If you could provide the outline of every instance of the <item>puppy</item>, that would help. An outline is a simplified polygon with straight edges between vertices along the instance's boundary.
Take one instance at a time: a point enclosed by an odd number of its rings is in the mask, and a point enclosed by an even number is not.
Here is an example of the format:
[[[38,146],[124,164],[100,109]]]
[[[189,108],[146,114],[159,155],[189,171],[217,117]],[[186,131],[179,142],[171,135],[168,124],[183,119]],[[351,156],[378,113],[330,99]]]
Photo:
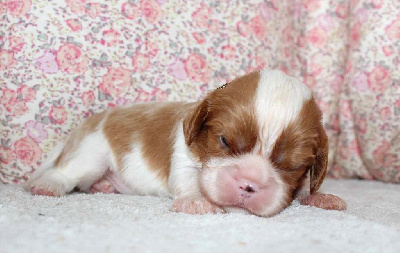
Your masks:
[[[325,177],[327,168],[328,144],[327,137],[321,123],[321,113],[309,89],[304,84],[280,71],[262,70],[241,77],[209,93],[202,101],[191,103],[177,102],[137,104],[127,107],[115,108],[90,117],[79,126],[62,145],[55,149],[55,154],[50,163],[33,175],[26,186],[34,195],[63,196],[77,187],[83,191],[145,195],[169,196],[175,199],[172,205],[172,211],[191,213],[214,213],[226,211],[242,211],[265,217],[275,215],[291,204],[294,198],[299,197],[300,203],[328,209],[346,210],[346,202],[333,195],[316,193]],[[304,188],[312,195],[304,194]]]

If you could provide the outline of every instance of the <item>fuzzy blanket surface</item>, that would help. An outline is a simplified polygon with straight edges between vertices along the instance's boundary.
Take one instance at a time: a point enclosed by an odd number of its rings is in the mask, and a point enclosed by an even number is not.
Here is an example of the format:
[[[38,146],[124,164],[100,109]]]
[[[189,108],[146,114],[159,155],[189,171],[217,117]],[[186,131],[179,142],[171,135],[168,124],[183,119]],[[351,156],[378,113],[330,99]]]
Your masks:
[[[264,218],[243,214],[191,215],[169,212],[172,199],[144,196],[132,196],[116,194],[91,194],[77,193],[60,198],[32,196],[17,185],[0,185],[0,252],[179,252],[319,252],[400,252],[400,185],[387,184],[379,182],[350,180],[325,180],[321,192],[336,194],[346,200],[348,205],[348,211],[328,211],[301,205],[296,201],[288,208],[273,218]]]

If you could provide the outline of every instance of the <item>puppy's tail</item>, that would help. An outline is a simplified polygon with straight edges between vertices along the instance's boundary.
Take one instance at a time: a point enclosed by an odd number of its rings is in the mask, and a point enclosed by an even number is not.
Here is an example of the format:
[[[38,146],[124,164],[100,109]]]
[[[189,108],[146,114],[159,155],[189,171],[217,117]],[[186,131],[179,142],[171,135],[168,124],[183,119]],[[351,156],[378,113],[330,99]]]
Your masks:
[[[30,175],[28,180],[22,185],[25,190],[28,191],[30,190],[30,186],[32,182],[39,178],[42,174],[51,169],[54,167],[54,164],[58,156],[59,156],[63,149],[65,144],[65,141],[63,141],[58,143],[48,155],[47,159],[43,162],[39,168],[38,168]]]

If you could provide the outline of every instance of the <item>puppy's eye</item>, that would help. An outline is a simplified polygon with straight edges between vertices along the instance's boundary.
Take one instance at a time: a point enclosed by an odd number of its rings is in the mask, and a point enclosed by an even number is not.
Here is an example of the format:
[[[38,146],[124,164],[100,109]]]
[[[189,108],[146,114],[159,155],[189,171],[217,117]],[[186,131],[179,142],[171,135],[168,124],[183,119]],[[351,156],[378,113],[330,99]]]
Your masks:
[[[225,148],[229,149],[229,144],[225,136],[219,136],[219,138],[221,145]]]

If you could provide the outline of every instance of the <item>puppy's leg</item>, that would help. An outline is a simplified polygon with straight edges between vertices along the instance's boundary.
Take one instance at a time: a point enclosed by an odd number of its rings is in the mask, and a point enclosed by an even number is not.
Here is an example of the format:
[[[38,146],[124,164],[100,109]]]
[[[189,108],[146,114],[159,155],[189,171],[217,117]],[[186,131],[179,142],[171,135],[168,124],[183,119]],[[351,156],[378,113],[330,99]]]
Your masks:
[[[171,207],[171,211],[178,212],[182,212],[192,214],[222,213],[225,211],[220,207],[210,202],[207,198],[203,196],[200,189],[199,177],[199,171],[194,167],[173,166],[170,173],[169,182],[169,190],[175,197]],[[182,159],[179,164],[184,165],[184,160]]]
[[[328,210],[346,210],[347,206],[346,202],[342,199],[336,196],[329,194],[324,194],[316,192],[317,193],[314,193],[299,199],[299,202],[303,205],[309,205]]]
[[[346,202],[342,199],[336,196],[329,194],[324,194],[316,192],[311,194],[310,193],[310,177],[308,174],[307,176],[303,182],[303,186],[297,196],[297,200],[303,205],[315,206],[316,207],[328,210],[346,210],[347,206]]]
[[[168,183],[169,192],[175,197],[170,211],[194,214],[219,213],[223,212],[223,210],[205,198],[200,191],[200,187],[199,176],[200,178],[199,168],[201,168],[201,164],[193,158],[185,142],[182,125],[177,129],[177,133],[174,146],[174,152],[171,158],[171,166]]]
[[[191,198],[179,197],[174,200],[174,201],[172,205],[171,210],[175,212],[182,212],[190,214],[197,214],[218,213],[224,213],[224,210],[212,203],[207,199],[205,197]]]
[[[67,142],[63,150],[57,159],[53,168],[50,169],[45,172],[38,178],[30,183],[29,187],[31,192],[36,195],[58,196],[62,196],[77,187],[84,191],[88,191],[93,182],[102,177],[109,165],[108,157],[109,155],[109,148],[107,142],[100,129],[84,137],[75,135],[72,135]]]

